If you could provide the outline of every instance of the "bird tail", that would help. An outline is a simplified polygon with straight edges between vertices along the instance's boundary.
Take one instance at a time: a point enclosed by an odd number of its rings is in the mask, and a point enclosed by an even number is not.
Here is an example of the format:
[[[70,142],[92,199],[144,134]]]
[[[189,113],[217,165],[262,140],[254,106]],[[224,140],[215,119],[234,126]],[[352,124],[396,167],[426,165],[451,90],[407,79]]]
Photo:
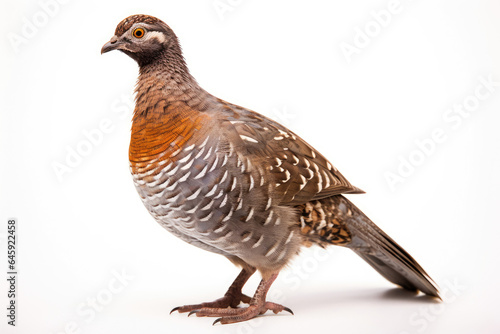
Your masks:
[[[428,295],[440,298],[438,288],[436,284],[414,258],[377,226],[353,204],[342,195],[337,196],[339,210],[347,214],[344,221],[351,235],[351,242],[345,246],[351,249],[369,264],[384,277],[391,282],[409,290],[419,290]]]

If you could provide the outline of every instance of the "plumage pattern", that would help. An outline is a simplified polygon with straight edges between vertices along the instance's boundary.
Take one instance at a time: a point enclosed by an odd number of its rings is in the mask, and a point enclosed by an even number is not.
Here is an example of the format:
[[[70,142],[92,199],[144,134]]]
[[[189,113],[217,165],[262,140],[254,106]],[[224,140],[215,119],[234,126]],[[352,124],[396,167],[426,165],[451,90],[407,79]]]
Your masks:
[[[125,32],[129,30],[133,24],[138,23],[154,24],[160,22],[160,20],[154,17],[147,15],[133,15],[128,17],[119,23],[115,30],[115,36],[122,36]]]
[[[327,159],[297,135],[278,123],[255,112],[217,98],[202,89],[188,71],[176,36],[166,24],[152,16],[134,15],[122,21],[117,27],[113,38],[103,46],[102,53],[118,49],[135,59],[140,66],[129,153],[130,166],[135,186],[145,206],[158,223],[174,235],[191,244],[206,250],[223,255],[244,269],[224,297],[214,302],[183,306],[175,309],[181,312],[194,311],[200,316],[222,316],[221,323],[243,321],[269,310],[277,313],[289,309],[265,300],[267,291],[279,272],[299,251],[301,247],[339,245],[351,248],[390,281],[409,289],[418,289],[430,295],[438,296],[437,288],[422,268],[401,248],[341,194],[363,192],[351,185]],[[262,275],[263,279],[253,298],[242,295],[241,288],[257,269]],[[241,301],[249,303],[247,308],[233,309]]]

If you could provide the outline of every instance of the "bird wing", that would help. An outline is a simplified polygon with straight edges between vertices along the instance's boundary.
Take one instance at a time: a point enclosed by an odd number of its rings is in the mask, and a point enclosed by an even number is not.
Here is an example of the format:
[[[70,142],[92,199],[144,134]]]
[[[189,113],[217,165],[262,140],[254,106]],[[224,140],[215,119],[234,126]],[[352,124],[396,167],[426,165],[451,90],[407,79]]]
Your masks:
[[[224,105],[224,118],[220,121],[227,123],[222,127],[229,130],[227,135],[232,137],[231,142],[238,143],[243,155],[262,167],[270,177],[270,181],[275,182],[276,186],[275,191],[281,198],[280,205],[297,205],[312,200],[324,198],[343,193],[365,193],[360,189],[354,186],[321,154],[305,141],[287,128],[269,118],[252,111],[223,101]]]

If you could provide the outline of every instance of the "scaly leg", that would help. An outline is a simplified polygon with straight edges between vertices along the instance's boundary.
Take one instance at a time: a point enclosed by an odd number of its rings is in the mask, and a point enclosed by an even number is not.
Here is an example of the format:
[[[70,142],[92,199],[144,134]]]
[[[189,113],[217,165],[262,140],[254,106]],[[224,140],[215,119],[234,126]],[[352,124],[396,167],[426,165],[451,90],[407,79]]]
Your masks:
[[[274,281],[277,277],[279,273],[271,274],[271,277],[266,280],[262,279],[258,287],[254,296],[251,300],[248,307],[240,308],[202,308],[193,312],[199,317],[209,316],[210,317],[222,317],[215,320],[214,325],[219,322],[222,324],[234,323],[249,320],[261,314],[264,314],[267,310],[271,310],[276,314],[282,311],[286,311],[292,314],[294,313],[288,308],[278,304],[266,301],[266,296],[269,289]]]
[[[239,302],[248,303],[252,300],[250,297],[242,293],[242,289],[245,284],[255,271],[255,267],[250,269],[243,269],[234,281],[227,291],[223,297],[211,302],[206,302],[199,304],[187,305],[173,308],[171,312],[178,311],[179,313],[190,312],[207,308],[213,308],[217,309],[222,308],[229,308],[227,307],[235,308],[241,303]]]

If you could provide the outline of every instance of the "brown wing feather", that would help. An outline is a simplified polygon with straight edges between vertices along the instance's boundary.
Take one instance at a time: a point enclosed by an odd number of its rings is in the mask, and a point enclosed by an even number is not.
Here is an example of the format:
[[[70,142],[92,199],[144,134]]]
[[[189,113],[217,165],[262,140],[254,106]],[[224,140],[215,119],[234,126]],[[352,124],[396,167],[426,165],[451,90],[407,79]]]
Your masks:
[[[221,101],[224,105],[224,121],[231,124],[225,124],[224,128],[233,130],[226,135],[231,136],[232,143],[238,143],[243,153],[256,163],[261,165],[267,172],[276,186],[276,192],[281,195],[280,204],[285,205],[295,205],[302,204],[308,201],[324,198],[343,193],[364,193],[360,189],[352,185],[326,158],[301,138],[280,124],[262,115],[247,109]]]

